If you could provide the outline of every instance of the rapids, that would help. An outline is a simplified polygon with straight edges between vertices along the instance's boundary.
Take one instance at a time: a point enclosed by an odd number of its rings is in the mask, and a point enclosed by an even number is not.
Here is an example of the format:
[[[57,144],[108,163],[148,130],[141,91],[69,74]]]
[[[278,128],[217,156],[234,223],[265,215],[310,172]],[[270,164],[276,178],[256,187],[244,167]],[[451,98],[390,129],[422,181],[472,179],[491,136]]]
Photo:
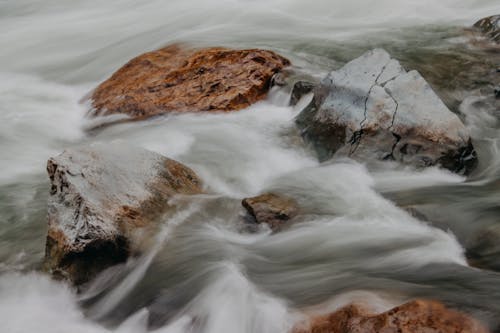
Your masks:
[[[499,0],[313,0],[232,0],[106,1],[19,0],[0,3],[0,332],[146,333],[287,332],[300,315],[299,310],[320,304],[334,308],[358,298],[384,309],[416,296],[443,300],[477,316],[494,326],[499,325],[500,311],[500,204],[500,135],[499,110],[475,107],[473,102],[482,99],[476,88],[457,82],[440,86],[438,78],[433,81],[435,89],[453,111],[459,112],[472,134],[481,163],[468,179],[437,168],[420,171],[387,163],[369,166],[342,159],[320,164],[302,142],[293,122],[300,109],[288,106],[288,93],[274,89],[268,99],[239,112],[211,115],[195,114],[171,115],[147,121],[119,124],[89,133],[85,130],[95,124],[85,118],[86,105],[79,104],[82,97],[131,57],[176,41],[194,44],[270,48],[289,58],[304,72],[319,78],[372,47],[384,47],[407,67],[430,73],[428,59],[437,53],[477,60],[486,55],[468,46],[462,30],[482,17],[500,13]],[[166,222],[151,252],[106,271],[80,292],[39,272],[44,253],[48,188],[45,166],[47,159],[76,144],[117,141],[155,151],[191,166],[204,181],[208,192],[189,205],[179,202],[179,213]],[[301,221],[282,233],[272,234],[265,227],[252,234],[241,232],[241,198],[272,189],[294,197],[305,211]],[[414,207],[425,215],[411,214]]]

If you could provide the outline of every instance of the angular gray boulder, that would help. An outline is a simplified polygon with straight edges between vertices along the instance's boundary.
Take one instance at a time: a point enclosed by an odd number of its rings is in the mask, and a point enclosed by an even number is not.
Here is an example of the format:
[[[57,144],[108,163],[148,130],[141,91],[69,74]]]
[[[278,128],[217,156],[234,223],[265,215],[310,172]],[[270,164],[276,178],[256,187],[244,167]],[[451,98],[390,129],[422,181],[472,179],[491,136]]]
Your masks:
[[[383,49],[375,49],[348,63],[340,69],[329,74],[314,91],[314,99],[297,117],[296,122],[305,140],[313,145],[321,162],[335,156],[347,156],[359,160],[394,160],[419,167],[438,165],[459,173],[468,173],[476,165],[476,157],[468,131],[458,117],[449,110],[417,71],[408,72]]]
[[[201,182],[193,171],[184,165],[155,153],[139,148],[114,144],[97,144],[91,146],[69,149],[58,156],[49,159],[47,167],[51,185],[48,207],[48,233],[46,247],[45,269],[57,276],[67,279],[78,285],[89,280],[102,270],[117,263],[125,261],[130,255],[141,253],[153,238],[158,226],[155,221],[170,208],[168,200],[177,194],[196,194],[201,192]]]
[[[500,43],[500,15],[495,15],[488,17],[484,18],[475,23],[474,26],[478,29],[488,38],[492,41],[496,43]]]

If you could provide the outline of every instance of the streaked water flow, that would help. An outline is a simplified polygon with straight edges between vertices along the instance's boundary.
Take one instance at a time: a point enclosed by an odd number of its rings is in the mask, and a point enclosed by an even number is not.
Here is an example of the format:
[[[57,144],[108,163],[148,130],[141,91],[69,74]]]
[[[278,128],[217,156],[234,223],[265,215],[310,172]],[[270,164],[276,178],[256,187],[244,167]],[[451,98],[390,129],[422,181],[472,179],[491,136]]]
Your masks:
[[[464,28],[483,16],[500,13],[498,0],[373,0],[295,0],[99,1],[0,1],[0,332],[164,333],[211,332],[287,332],[304,308],[321,304],[334,308],[358,298],[385,309],[410,297],[428,297],[446,301],[497,325],[500,312],[500,253],[500,206],[499,110],[486,101],[476,80],[453,74],[457,66],[470,66],[471,72],[495,55],[469,45]],[[213,115],[188,114],[162,117],[147,121],[119,124],[89,133],[84,129],[96,124],[85,118],[86,106],[79,103],[82,97],[131,57],[178,40],[196,45],[270,48],[290,58],[299,70],[318,78],[372,47],[384,47],[408,67],[420,70],[452,110],[459,113],[472,133],[481,163],[469,179],[435,168],[419,171],[389,163],[367,166],[348,160],[333,160],[321,165],[304,145],[292,122],[299,109],[287,106],[288,92],[274,89],[268,99],[239,112]],[[141,146],[190,165],[205,182],[207,193],[196,198],[192,207],[179,202],[179,213],[167,221],[151,252],[105,272],[80,293],[39,273],[45,243],[48,182],[45,171],[46,160],[66,148],[87,143],[114,141]],[[273,234],[266,227],[248,234],[241,221],[241,198],[271,190],[294,196],[303,210],[300,221],[281,233]]]

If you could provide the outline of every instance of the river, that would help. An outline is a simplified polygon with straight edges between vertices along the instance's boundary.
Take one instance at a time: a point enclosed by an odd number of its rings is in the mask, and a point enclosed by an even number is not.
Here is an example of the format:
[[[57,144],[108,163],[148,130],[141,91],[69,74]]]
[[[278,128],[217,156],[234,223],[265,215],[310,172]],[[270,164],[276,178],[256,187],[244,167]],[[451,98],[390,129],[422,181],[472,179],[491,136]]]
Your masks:
[[[478,64],[491,54],[469,47],[464,29],[482,17],[500,13],[499,0],[265,0],[73,1],[0,0],[0,332],[146,333],[287,332],[302,309],[317,305],[333,307],[358,299],[385,308],[416,296],[437,299],[469,312],[495,327],[500,319],[500,154],[500,111],[490,104],[476,105],[483,98],[474,82],[445,74],[450,68],[440,69],[437,61]],[[93,133],[85,130],[94,124],[84,116],[88,106],[80,103],[83,96],[133,56],[173,42],[187,42],[197,46],[255,47],[271,49],[289,58],[301,70],[318,78],[374,47],[384,47],[408,68],[420,70],[452,110],[458,112],[471,132],[480,163],[468,179],[435,167],[420,171],[387,163],[375,169],[349,160],[338,159],[321,164],[301,141],[293,122],[299,110],[288,105],[285,91],[273,90],[267,99],[239,112],[213,115],[185,114],[111,126]],[[48,179],[45,169],[47,159],[69,147],[94,142],[114,141],[145,147],[191,166],[205,182],[207,193],[166,222],[151,252],[108,271],[80,293],[40,272],[45,249]],[[302,222],[274,235],[264,228],[255,233],[241,232],[241,199],[270,190],[286,193],[297,199],[304,211]]]

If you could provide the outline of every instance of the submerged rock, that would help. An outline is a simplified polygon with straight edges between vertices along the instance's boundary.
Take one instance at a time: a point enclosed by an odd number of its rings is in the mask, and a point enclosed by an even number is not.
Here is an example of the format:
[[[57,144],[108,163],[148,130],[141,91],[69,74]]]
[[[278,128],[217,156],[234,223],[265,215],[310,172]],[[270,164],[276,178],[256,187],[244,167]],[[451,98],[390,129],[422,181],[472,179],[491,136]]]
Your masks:
[[[329,159],[335,154],[351,157],[360,160],[376,159],[381,160],[394,160],[419,167],[429,166],[438,164],[455,172],[467,173],[472,170],[476,163],[476,157],[468,131],[458,117],[448,109],[417,71],[408,72],[383,49],[375,49],[350,62],[339,70],[331,72],[315,90],[314,100],[299,114],[296,121],[305,140],[313,145],[322,161]]]
[[[436,301],[416,300],[394,308],[381,314],[369,314],[366,310],[359,306],[353,305],[348,306],[328,315],[313,317],[308,324],[296,328],[292,333],[486,333],[488,331],[481,323],[465,314],[447,308],[442,304]]]
[[[259,224],[263,223],[268,224],[272,231],[278,231],[283,227],[286,222],[294,217],[298,214],[298,203],[293,199],[287,196],[271,193],[266,193],[255,197],[243,199],[242,204],[254,221]]]
[[[494,16],[487,17],[480,20],[474,24],[474,27],[478,28],[483,34],[491,40],[497,43],[500,43],[500,15],[492,15]]]
[[[97,87],[91,96],[92,104],[91,116],[121,114],[140,119],[169,112],[204,111],[229,111],[242,109],[262,99],[266,96],[273,75],[289,64],[288,60],[271,51],[255,49],[241,50],[233,50],[222,48],[191,49],[173,45],[161,49],[143,54],[130,61]]]
[[[113,144],[99,145],[70,149],[48,160],[47,168],[51,183],[51,187],[48,208],[48,233],[46,247],[45,268],[54,274],[70,280],[77,285],[87,281],[100,271],[110,266],[123,261],[130,255],[140,253],[153,236],[157,226],[155,222],[169,207],[168,200],[177,194],[195,194],[201,192],[201,182],[193,171],[184,165],[155,153],[143,149]]]

